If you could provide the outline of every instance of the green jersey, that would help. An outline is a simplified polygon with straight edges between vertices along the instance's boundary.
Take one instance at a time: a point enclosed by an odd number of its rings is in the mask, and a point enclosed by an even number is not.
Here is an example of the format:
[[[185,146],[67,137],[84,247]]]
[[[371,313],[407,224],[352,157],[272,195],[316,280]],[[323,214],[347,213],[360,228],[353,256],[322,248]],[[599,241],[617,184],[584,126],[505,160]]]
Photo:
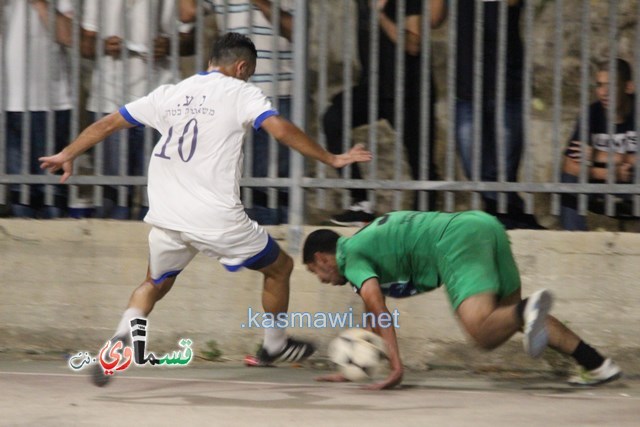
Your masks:
[[[396,298],[406,297],[433,290],[441,285],[437,262],[437,245],[449,223],[459,213],[400,211],[387,214],[378,218],[351,237],[341,237],[338,241],[336,256],[338,267],[341,273],[358,292],[365,280],[376,277],[384,295]]]

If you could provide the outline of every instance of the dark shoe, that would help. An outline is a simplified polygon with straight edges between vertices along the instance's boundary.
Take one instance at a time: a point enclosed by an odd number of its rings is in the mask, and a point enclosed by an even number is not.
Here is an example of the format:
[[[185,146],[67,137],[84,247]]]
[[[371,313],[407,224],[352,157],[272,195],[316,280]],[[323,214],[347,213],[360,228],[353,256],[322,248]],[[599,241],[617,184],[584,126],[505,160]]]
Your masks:
[[[102,387],[106,386],[112,379],[112,375],[106,375],[101,364],[96,362],[91,368],[90,377],[91,375],[91,381],[95,386]]]
[[[334,216],[329,220],[333,223],[337,225],[343,226],[362,227],[373,221],[375,217],[370,208],[370,203],[366,201],[363,201],[353,205],[347,210],[340,214]]]
[[[36,218],[36,210],[30,206],[21,204],[14,204],[11,206],[12,212],[12,216],[18,218]]]
[[[258,352],[257,357],[262,365],[267,366],[273,363],[288,362],[299,362],[305,360],[315,352],[315,346],[311,343],[291,338],[288,338],[285,347],[277,354],[271,355],[262,347]]]
[[[149,210],[149,207],[147,206],[140,206],[137,216],[137,218],[139,221],[143,221],[147,214]]]
[[[547,229],[538,223],[535,217],[531,214],[519,213],[511,214],[513,213],[502,214],[498,213],[494,215],[498,218],[498,219],[508,230],[517,229],[545,230]]]
[[[53,206],[45,206],[39,210],[39,217],[42,219],[54,219],[63,218],[65,215],[64,210],[60,208]]]
[[[69,208],[68,213],[69,211],[69,217],[72,218],[77,219],[90,218],[94,217],[95,213],[95,208],[91,207],[92,208]]]
[[[113,375],[106,375],[104,369],[100,363],[95,363],[91,368],[90,375],[90,379],[93,384],[99,387],[103,387],[107,385],[112,379]],[[131,338],[129,335],[124,337],[115,337],[110,340],[109,351],[111,351],[112,346],[118,341],[122,341],[123,347],[131,346]],[[118,351],[122,356],[122,349]]]

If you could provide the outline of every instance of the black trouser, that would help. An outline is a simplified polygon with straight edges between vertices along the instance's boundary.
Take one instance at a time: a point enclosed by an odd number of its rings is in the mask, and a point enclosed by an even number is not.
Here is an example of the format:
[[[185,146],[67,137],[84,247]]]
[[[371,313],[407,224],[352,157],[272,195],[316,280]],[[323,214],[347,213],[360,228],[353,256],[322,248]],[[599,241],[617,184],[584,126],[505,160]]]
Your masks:
[[[421,160],[427,157],[420,153],[420,98],[416,96],[407,96],[404,102],[404,135],[403,139],[413,180],[418,180]],[[337,154],[343,152],[342,142],[344,98],[344,91],[334,96],[323,118],[324,131],[327,139],[327,147],[330,152]],[[352,123],[352,129],[368,123],[369,113],[369,97],[368,86],[359,85],[353,88]],[[430,138],[428,143],[430,163],[428,170],[428,180],[435,180],[439,178],[436,172],[434,159],[435,125],[435,97],[431,96],[431,113],[429,119]],[[387,119],[395,129],[395,104],[394,99],[379,99],[378,110],[378,119]],[[366,200],[366,190],[360,189],[351,189],[351,195],[353,203]],[[363,179],[358,164],[351,164],[351,179]],[[429,195],[429,207],[433,210],[435,201],[435,192],[431,191]],[[414,209],[418,205],[414,203]]]

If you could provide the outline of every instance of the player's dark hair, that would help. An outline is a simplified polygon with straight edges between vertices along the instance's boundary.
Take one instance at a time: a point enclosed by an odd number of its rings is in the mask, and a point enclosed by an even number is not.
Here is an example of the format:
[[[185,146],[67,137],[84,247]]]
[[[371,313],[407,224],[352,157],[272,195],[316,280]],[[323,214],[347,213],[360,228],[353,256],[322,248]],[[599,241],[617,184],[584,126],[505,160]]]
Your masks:
[[[219,37],[212,46],[210,58],[210,62],[215,65],[229,65],[241,59],[254,64],[257,60],[257,51],[255,46],[249,37],[235,32],[229,32]]]
[[[624,83],[632,81],[632,70],[630,64],[625,60],[621,58],[617,58],[616,61],[617,77],[619,82]],[[602,71],[607,72],[609,71],[609,60],[604,60],[597,63],[597,71],[602,72]]]
[[[328,229],[319,229],[309,234],[304,243],[303,248],[303,263],[308,264],[314,261],[314,254],[318,252],[325,253],[336,254],[337,242],[340,236],[338,233]]]

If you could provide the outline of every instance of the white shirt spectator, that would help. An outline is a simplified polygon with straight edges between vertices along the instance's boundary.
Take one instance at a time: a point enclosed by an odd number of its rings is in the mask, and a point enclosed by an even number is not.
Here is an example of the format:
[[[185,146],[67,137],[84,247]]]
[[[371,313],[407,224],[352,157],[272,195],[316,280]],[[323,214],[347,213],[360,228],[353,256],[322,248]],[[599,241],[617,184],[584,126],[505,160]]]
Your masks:
[[[146,56],[153,55],[153,38],[157,35],[164,35],[168,37],[173,33],[174,26],[178,25],[178,32],[189,32],[193,25],[182,24],[177,20],[174,0],[111,0],[107,1],[93,0],[85,0],[82,26],[85,30],[98,33],[104,39],[111,36],[117,36],[125,40],[125,45],[129,52],[128,62],[102,54],[100,66],[96,57],[87,109],[93,112],[112,112],[127,102],[140,98],[159,85],[176,82],[181,76],[172,76],[169,56],[154,61],[153,77],[149,79]],[[151,10],[158,10],[157,34],[151,35]],[[97,45],[102,46],[104,41],[100,40]],[[124,12],[127,20],[122,20]],[[126,84],[126,92],[122,89]]]
[[[6,110],[14,112],[30,111],[69,110],[72,106],[69,79],[69,62],[65,48],[51,39],[47,28],[28,0],[4,0],[2,6],[6,38],[4,41],[3,64],[6,92]],[[69,17],[73,16],[74,10],[72,0],[60,0],[56,2],[58,12]],[[26,98],[27,86],[29,94],[28,104]],[[29,26],[27,31],[27,19]]]

